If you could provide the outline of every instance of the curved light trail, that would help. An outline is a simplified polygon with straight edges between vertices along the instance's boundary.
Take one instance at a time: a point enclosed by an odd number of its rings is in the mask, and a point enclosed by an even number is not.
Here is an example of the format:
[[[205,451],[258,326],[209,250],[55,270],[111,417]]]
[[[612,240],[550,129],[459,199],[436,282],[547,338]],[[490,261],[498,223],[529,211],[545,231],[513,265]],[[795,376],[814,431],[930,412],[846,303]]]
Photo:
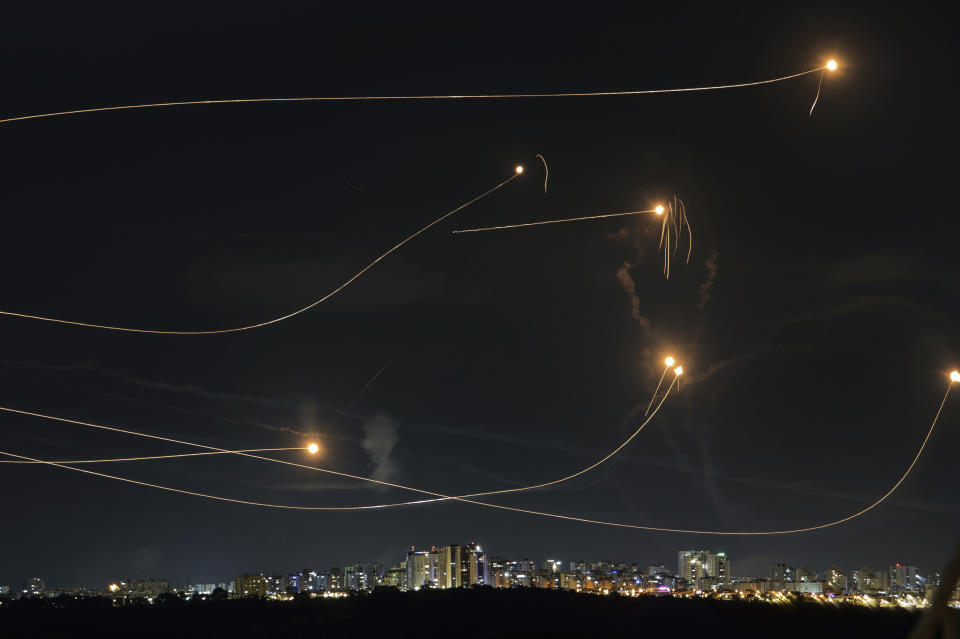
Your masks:
[[[322,297],[295,311],[263,322],[231,328],[206,330],[167,330],[134,328],[68,320],[58,318],[0,310],[0,316],[5,316],[82,327],[132,333],[168,335],[211,335],[241,332],[268,326],[292,318],[308,311],[328,300],[348,286],[384,259],[418,236],[451,216],[493,193],[520,176],[523,172],[521,167],[517,167],[513,175],[474,198],[439,217],[405,238],[375,259],[340,285]]]
[[[828,64],[797,73],[764,80],[740,83],[682,88],[585,92],[519,93],[445,95],[365,96],[334,96],[200,100],[182,101],[99,107],[17,116],[0,119],[0,124],[37,119],[115,111],[149,109],[165,107],[226,104],[261,103],[306,102],[390,101],[494,99],[531,98],[592,97],[646,95],[697,92],[743,88],[777,83],[836,68]]]
[[[443,495],[432,491],[417,489],[379,480],[361,477],[337,471],[287,462],[281,462],[335,475],[423,493],[439,498],[411,503],[424,503],[441,500],[453,500],[500,510],[550,518],[604,526],[658,532],[726,536],[765,536],[804,533],[836,526],[861,516],[879,505],[895,492],[914,468],[933,432],[954,383],[960,382],[960,372],[950,373],[950,382],[931,424],[921,445],[905,472],[889,490],[868,506],[846,517],[825,523],[800,528],[765,531],[721,531],[660,527],[607,521],[489,503],[463,497]],[[256,502],[216,496],[159,485],[72,467],[0,451],[1,454],[129,483],[184,494],[233,503],[290,510],[356,510],[388,507],[389,505],[343,508],[297,506]],[[30,415],[72,423],[89,424],[0,407],[3,411]],[[110,427],[94,426],[100,428],[135,434]],[[244,455],[271,461],[278,461],[251,455]],[[147,436],[160,439],[167,439],[154,436]]]
[[[676,376],[653,411],[630,436],[611,452],[596,462],[576,472],[554,480],[533,485],[453,496],[394,483],[313,466],[253,454],[243,451],[231,451],[202,444],[134,431],[47,415],[0,406],[0,411],[40,418],[130,435],[212,450],[220,454],[229,453],[273,463],[277,463],[401,489],[428,495],[435,498],[431,499],[361,506],[329,507],[302,507],[252,502],[182,490],[155,484],[147,484],[126,478],[89,471],[91,474],[151,487],[224,501],[253,505],[293,509],[328,511],[365,510],[421,504],[438,501],[453,500],[466,501],[462,498],[526,491],[555,485],[579,476],[597,467],[615,455],[634,439],[654,417],[669,395],[676,380]],[[39,463],[77,470],[64,465],[77,462],[47,461],[0,451],[0,454],[28,461],[23,463]]]

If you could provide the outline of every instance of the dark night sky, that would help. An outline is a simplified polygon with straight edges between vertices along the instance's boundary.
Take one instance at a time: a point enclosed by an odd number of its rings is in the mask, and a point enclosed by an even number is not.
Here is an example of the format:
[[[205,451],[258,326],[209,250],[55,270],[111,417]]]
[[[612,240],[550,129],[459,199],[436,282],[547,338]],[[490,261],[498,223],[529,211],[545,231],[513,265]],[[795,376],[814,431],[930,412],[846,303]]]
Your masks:
[[[844,68],[826,79],[816,112],[808,118],[817,76],[759,88],[688,95],[493,101],[224,105],[86,115],[0,125],[4,157],[0,309],[132,326],[197,330],[249,323],[291,311],[324,294],[401,237],[527,165],[529,174],[405,247],[330,302],[305,315],[258,331],[213,337],[141,336],[0,318],[0,404],[231,448],[303,445],[304,437],[262,425],[312,433],[326,446],[320,465],[454,494],[542,481],[584,466],[616,446],[636,424],[635,405],[646,403],[668,350],[683,360],[691,381],[624,453],[596,471],[555,489],[501,497],[498,503],[656,526],[757,530],[818,524],[855,512],[887,490],[913,458],[960,354],[953,178],[953,35],[933,9],[884,14],[875,7],[670,5],[627,14],[601,7],[586,15],[545,8],[346,13],[290,7],[92,10],[60,7],[8,9],[0,31],[1,116],[88,107],[175,100],[276,96],[559,91],[679,87],[763,79],[807,69],[835,54]],[[937,570],[960,530],[955,461],[960,442],[960,398],[954,396],[915,471],[888,502],[852,523],[815,533],[756,539],[649,533],[549,520],[452,503],[359,513],[288,512],[212,502],[43,467],[1,466],[0,583],[14,585],[37,573],[53,585],[102,585],[122,576],[214,582],[244,571],[283,571],[363,560],[399,561],[406,546],[477,541],[495,555],[674,563],[678,548],[727,550],[738,574],[764,574],[771,563],[884,567],[898,560]],[[118,464],[97,470],[233,497],[305,505],[350,505],[417,497],[242,458]],[[185,452],[185,448],[2,413],[2,449],[45,459]],[[637,209],[676,193],[685,200],[695,235],[693,259],[663,280],[652,221],[641,217],[451,237],[454,228]],[[345,417],[337,414],[386,363],[388,367]],[[543,195],[538,152],[550,163],[550,193]],[[633,317],[625,279],[633,280],[642,321]],[[379,466],[362,443],[390,452]]]

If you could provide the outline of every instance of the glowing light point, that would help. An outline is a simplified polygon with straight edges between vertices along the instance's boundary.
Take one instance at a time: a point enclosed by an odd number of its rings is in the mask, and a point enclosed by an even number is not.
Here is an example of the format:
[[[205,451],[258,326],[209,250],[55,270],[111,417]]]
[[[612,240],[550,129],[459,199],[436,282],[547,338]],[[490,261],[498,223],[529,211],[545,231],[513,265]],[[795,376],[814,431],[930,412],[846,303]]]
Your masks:
[[[114,583],[115,584],[110,584],[108,587],[109,591],[113,593],[117,592],[119,590],[119,586],[118,585]]]
[[[672,357],[667,357],[665,360],[665,365],[668,367],[673,366],[676,360]]]
[[[950,373],[950,378],[951,382],[960,382],[960,371],[955,370]]]
[[[662,215],[664,211],[664,207],[662,205],[658,205],[655,207],[655,211],[657,215]]]
[[[524,172],[524,167],[520,165],[518,165],[515,169],[516,174],[520,175],[521,174]]]
[[[679,366],[674,369],[674,371],[675,375],[679,376],[683,374],[683,366]]]
[[[838,64],[836,60],[832,59],[826,63],[826,68],[831,71],[835,71],[838,67]]]
[[[315,443],[310,443],[307,447],[308,452],[312,454],[316,454],[319,450],[319,446]]]

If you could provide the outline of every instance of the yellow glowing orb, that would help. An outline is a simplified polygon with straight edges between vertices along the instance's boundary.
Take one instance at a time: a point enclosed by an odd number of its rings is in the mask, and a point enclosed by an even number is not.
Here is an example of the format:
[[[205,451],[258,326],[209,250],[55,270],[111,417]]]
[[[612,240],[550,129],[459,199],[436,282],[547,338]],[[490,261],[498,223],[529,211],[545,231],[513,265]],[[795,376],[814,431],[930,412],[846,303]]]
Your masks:
[[[838,64],[836,60],[832,59],[826,63],[826,68],[831,71],[835,71],[838,67]]]
[[[665,363],[667,367],[673,366],[674,362],[675,364],[675,359],[672,357],[668,357],[665,359]]]
[[[110,592],[116,592],[119,590],[119,586],[116,584],[109,584],[108,588]]]
[[[655,207],[655,211],[657,215],[662,215],[664,211],[664,207],[662,205],[658,205]]]
[[[316,454],[319,450],[319,446],[315,443],[312,443],[308,445],[307,450],[312,454]]]
[[[515,168],[515,170],[518,175],[523,173],[524,169],[524,167],[519,165]]]
[[[950,373],[950,378],[951,382],[960,382],[960,371],[955,370]]]
[[[683,367],[681,366],[679,366],[674,369],[674,373],[678,376],[683,374]]]

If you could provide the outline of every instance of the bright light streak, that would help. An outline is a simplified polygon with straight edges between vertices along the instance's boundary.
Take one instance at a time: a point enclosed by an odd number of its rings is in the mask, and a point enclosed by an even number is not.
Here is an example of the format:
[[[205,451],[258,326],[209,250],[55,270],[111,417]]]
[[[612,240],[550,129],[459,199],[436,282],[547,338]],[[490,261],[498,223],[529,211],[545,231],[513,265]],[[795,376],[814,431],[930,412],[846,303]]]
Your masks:
[[[253,98],[182,101],[88,108],[11,117],[0,120],[0,124],[19,121],[103,112],[181,106],[260,103],[311,102],[374,101],[487,99],[587,97],[622,96],[697,92],[751,87],[782,82],[821,71],[823,67],[818,67],[804,71],[764,80],[740,83],[681,88],[587,92],[528,93],[447,95],[344,96],[291,97],[277,98]]]
[[[134,333],[173,335],[208,335],[240,332],[268,326],[297,316],[310,310],[331,298],[344,289],[384,259],[418,236],[451,216],[493,193],[518,177],[520,173],[514,173],[510,177],[476,197],[448,212],[416,231],[382,254],[339,286],[319,299],[295,311],[260,323],[224,329],[202,330],[174,330],[142,329],[99,324],[0,310],[0,315],[82,327]]]
[[[261,452],[275,452],[297,450],[306,450],[302,447],[287,447],[283,448],[263,448],[217,451],[187,453],[163,455],[116,458],[92,459],[57,460],[46,460],[39,462],[12,460],[0,460],[0,464],[30,464],[41,463],[76,464],[106,463],[163,460],[215,455]]]
[[[507,225],[477,228],[461,229],[452,231],[453,234],[469,233],[476,232],[520,228],[568,222],[580,221],[645,214],[654,213],[654,210],[643,210],[639,211],[635,211],[587,216],[568,218],[541,221]]]
[[[876,507],[896,491],[913,469],[923,452],[939,419],[953,383],[950,382],[922,443],[909,466],[896,483],[886,493],[869,505],[857,512],[840,519],[821,524],[801,528],[765,531],[725,531],[670,528],[599,520],[482,502],[467,497],[515,492],[554,484],[579,475],[598,465],[618,452],[648,423],[649,419],[629,438],[609,455],[586,469],[562,479],[533,486],[459,496],[452,496],[371,478],[366,478],[339,471],[247,454],[243,456],[299,467],[346,478],[355,479],[430,495],[437,499],[368,506],[338,507],[316,507],[261,503],[212,495],[179,489],[44,461],[4,451],[0,453],[15,458],[43,463],[73,471],[167,491],[227,502],[280,509],[314,511],[345,510],[362,510],[446,500],[454,500],[495,509],[569,521],[628,529],[689,534],[728,536],[765,536],[803,533],[839,525],[860,516]],[[213,447],[99,425],[13,409],[0,406],[1,411],[32,416],[157,439],[162,439],[209,449]]]
[[[79,472],[172,492],[239,504],[297,510],[334,511],[376,509],[428,503],[437,501],[454,500],[487,505],[464,498],[526,491],[553,485],[575,478],[597,467],[615,455],[634,439],[651,421],[670,394],[673,384],[671,384],[655,409],[628,438],[610,453],[596,462],[574,473],[558,479],[533,485],[453,496],[385,481],[269,457],[237,452],[241,456],[329,474],[349,479],[354,479],[428,495],[435,498],[421,500],[364,506],[328,507],[312,507],[262,503],[217,496],[165,486],[63,465],[57,462],[40,460],[0,450],[0,454],[35,463],[41,463]],[[0,406],[1,411],[41,418],[104,430],[224,452],[231,452],[201,444],[123,429],[14,409]]]
[[[835,71],[838,67],[838,64],[836,60],[832,59],[826,63],[826,68],[831,71]]]

